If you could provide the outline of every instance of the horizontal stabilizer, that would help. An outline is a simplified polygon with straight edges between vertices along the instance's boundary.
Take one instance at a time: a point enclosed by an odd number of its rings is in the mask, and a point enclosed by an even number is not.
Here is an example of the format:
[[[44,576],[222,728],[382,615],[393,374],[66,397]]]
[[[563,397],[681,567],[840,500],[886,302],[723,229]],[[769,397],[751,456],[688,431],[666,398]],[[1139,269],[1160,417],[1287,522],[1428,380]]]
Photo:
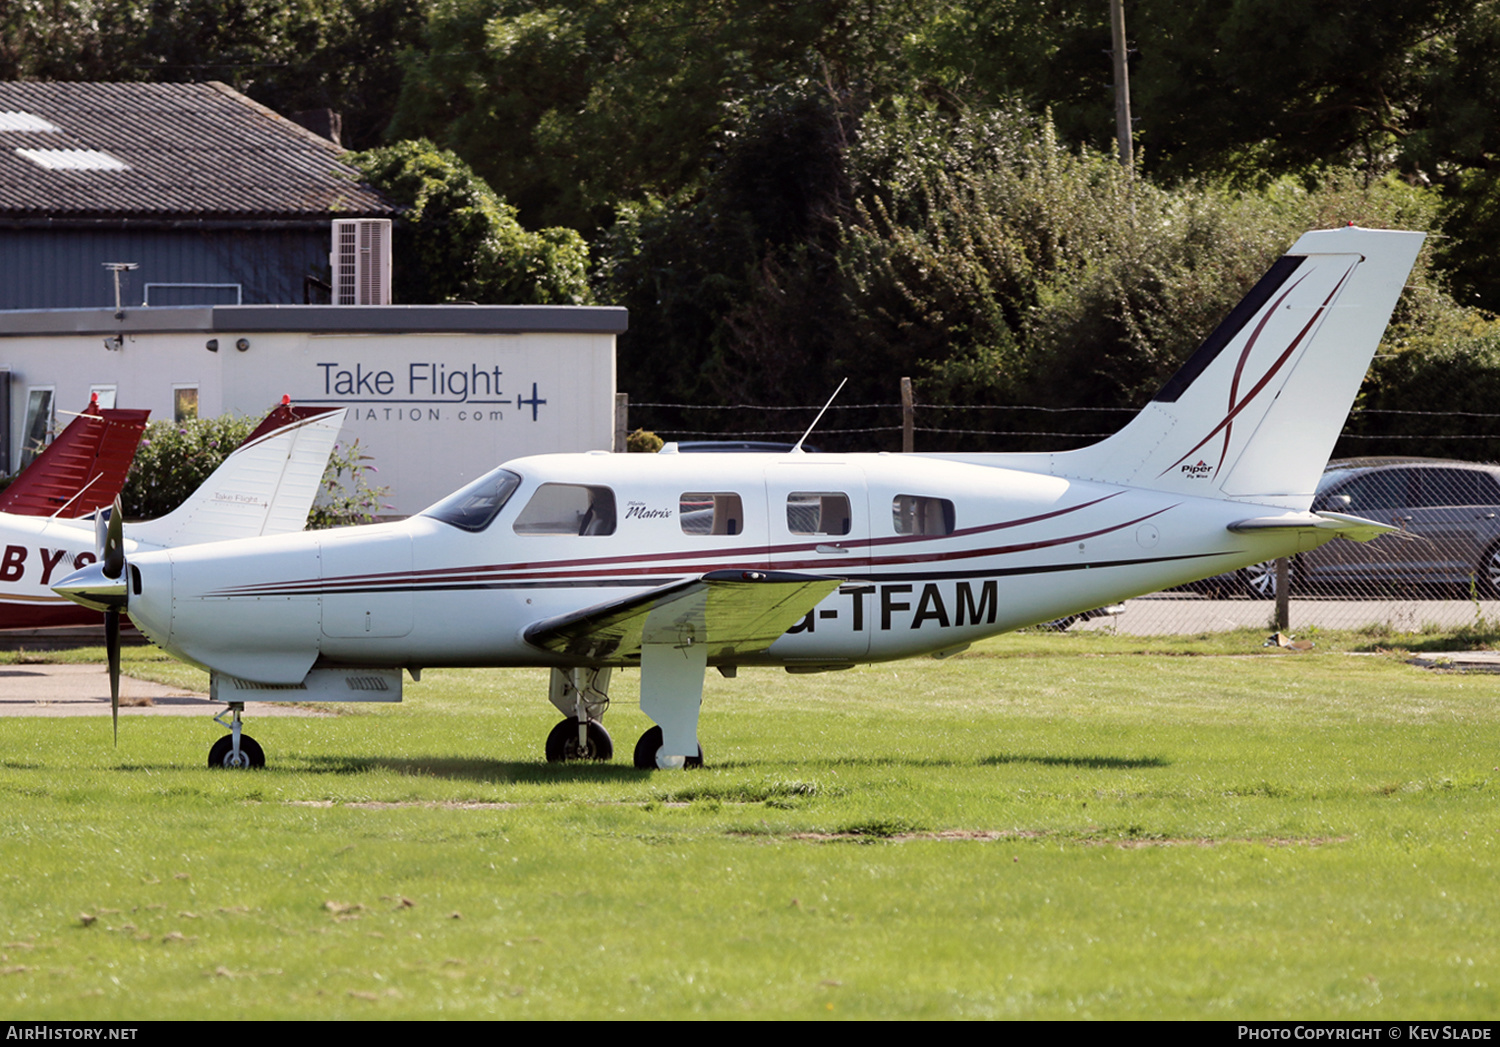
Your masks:
[[[1275,530],[1299,530],[1333,532],[1333,536],[1341,537],[1360,542],[1367,542],[1386,533],[1402,533],[1398,527],[1350,515],[1328,512],[1290,513],[1278,516],[1246,519],[1230,524],[1227,529],[1235,533],[1246,533]]]
[[[765,650],[841,584],[841,579],[782,572],[720,571],[536,623],[525,629],[524,639],[535,646],[597,665],[622,665],[638,661],[645,643],[708,644],[708,659],[721,663]]]

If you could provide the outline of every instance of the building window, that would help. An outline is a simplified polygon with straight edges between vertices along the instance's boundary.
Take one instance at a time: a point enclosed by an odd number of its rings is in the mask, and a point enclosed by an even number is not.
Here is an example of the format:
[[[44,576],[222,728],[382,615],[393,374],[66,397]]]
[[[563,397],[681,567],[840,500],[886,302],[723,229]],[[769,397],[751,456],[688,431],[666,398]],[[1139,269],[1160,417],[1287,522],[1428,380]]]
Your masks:
[[[197,419],[199,415],[199,391],[196,385],[190,386],[173,386],[174,416],[174,421],[178,423]]]
[[[102,410],[112,409],[116,406],[117,390],[116,385],[90,385],[91,398],[97,396],[97,407]]]
[[[53,431],[54,387],[43,387],[29,388],[27,410],[23,432],[22,448],[19,468],[24,470],[51,441]]]

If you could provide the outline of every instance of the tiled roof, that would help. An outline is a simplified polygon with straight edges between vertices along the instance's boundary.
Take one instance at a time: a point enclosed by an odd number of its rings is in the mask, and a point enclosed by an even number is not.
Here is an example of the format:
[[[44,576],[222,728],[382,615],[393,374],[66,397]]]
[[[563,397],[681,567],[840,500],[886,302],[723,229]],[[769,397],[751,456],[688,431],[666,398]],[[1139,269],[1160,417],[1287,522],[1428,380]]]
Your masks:
[[[177,84],[0,82],[0,218],[295,219],[391,215],[393,209],[369,188],[361,186],[354,171],[339,161],[342,149],[220,83]]]

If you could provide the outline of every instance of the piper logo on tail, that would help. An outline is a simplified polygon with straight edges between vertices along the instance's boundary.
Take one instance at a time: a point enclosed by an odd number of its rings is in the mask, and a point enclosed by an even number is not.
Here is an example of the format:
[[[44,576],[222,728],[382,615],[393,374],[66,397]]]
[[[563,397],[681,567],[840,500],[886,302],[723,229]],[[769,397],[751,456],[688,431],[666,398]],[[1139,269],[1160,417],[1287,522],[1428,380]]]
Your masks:
[[[1205,477],[1212,473],[1213,467],[1200,459],[1196,464],[1185,464],[1181,466],[1181,472],[1191,478],[1198,478]]]

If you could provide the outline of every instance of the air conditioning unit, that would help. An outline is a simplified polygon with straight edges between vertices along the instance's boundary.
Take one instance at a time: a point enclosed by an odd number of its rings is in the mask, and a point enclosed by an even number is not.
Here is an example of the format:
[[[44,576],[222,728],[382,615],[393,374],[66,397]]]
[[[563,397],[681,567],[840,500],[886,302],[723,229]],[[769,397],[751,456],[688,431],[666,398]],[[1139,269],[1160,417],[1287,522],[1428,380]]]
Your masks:
[[[332,224],[332,250],[330,261],[333,277],[332,302],[337,305],[383,305],[391,303],[391,219],[354,219],[350,220],[334,220]]]

